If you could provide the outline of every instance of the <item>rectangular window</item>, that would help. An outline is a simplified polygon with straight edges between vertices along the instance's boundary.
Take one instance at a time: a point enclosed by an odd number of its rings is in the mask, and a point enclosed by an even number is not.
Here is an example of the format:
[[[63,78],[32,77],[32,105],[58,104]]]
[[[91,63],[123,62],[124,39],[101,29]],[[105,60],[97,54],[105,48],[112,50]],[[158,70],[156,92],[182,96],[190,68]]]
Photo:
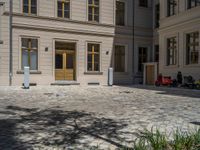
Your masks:
[[[23,13],[36,15],[37,13],[37,0],[23,0]]]
[[[88,0],[88,21],[100,22],[99,21],[99,0]]]
[[[100,71],[100,44],[96,44],[88,43],[87,48],[88,48],[87,53],[87,70],[90,71]]]
[[[23,37],[21,41],[22,43],[22,49],[21,47],[22,53],[21,51],[22,57],[21,61],[22,67],[21,65],[22,69],[23,70],[25,66],[29,66],[30,68],[30,70],[38,70],[38,40],[36,39],[24,38]]]
[[[177,4],[176,0],[168,0],[167,3],[168,16],[172,16],[176,14]]]
[[[116,25],[124,26],[125,24],[125,2],[117,1],[116,2]]]
[[[176,65],[177,63],[177,42],[176,37],[171,37],[173,38],[168,38],[167,41],[167,65]]]
[[[115,48],[115,54],[114,63],[115,63],[114,67],[114,71],[117,72],[125,72],[125,48],[126,50],[125,46],[116,45]]]
[[[160,23],[159,25],[160,15],[160,4],[157,4],[155,7],[155,28],[159,28],[159,27]]]
[[[58,0],[57,3],[57,16],[63,18],[70,18],[70,0]]]
[[[155,56],[154,60],[155,62],[159,62],[159,45],[155,45],[154,49],[155,47],[155,52],[154,50],[155,53],[155,55],[154,58]]]
[[[139,6],[142,7],[148,7],[148,0],[139,0]]]
[[[139,47],[139,56],[138,69],[139,72],[143,72],[144,68],[143,70],[143,63],[146,63],[148,58],[148,53],[147,55],[148,50],[147,52],[148,49],[145,47]]]
[[[190,33],[186,35],[186,44],[187,50],[186,55],[187,53],[186,58],[186,63],[189,64],[198,64],[199,62],[199,32],[192,32],[194,33]]]
[[[188,0],[188,9],[194,8],[195,7],[200,6],[200,0]]]

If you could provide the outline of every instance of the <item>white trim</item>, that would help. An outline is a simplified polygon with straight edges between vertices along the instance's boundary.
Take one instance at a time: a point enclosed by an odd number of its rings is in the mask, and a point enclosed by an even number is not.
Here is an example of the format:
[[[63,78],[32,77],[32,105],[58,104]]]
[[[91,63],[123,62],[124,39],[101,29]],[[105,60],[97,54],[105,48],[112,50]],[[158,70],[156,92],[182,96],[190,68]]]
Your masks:
[[[99,21],[98,22],[94,21],[89,21],[88,17],[89,18],[88,12],[89,14],[89,9],[88,11],[89,6],[88,3],[89,5],[89,0],[86,0],[86,21],[89,22],[95,22],[93,23],[101,24],[102,20],[102,10],[101,12],[102,4],[102,0],[99,0]]]
[[[199,32],[199,45],[200,43],[200,30],[198,28],[194,28],[189,30],[188,30],[184,32],[183,33],[183,67],[190,67],[199,66],[200,64],[200,46],[199,49],[199,53],[198,51],[199,55],[198,60],[198,64],[188,64],[186,63],[187,57],[187,42],[186,37],[187,39],[186,35],[190,33],[197,32]]]
[[[36,5],[37,9],[37,13],[35,14],[28,14],[23,12],[23,0],[20,0],[20,11],[23,15],[24,14],[35,16],[40,16],[39,12],[40,13],[39,9],[40,7],[40,0],[37,0],[36,4],[37,2],[37,7]]]
[[[86,46],[85,44],[85,67],[84,71],[87,72],[101,72],[102,70],[102,53],[103,55],[102,50],[102,42],[96,41],[89,41],[89,40],[85,42]],[[88,49],[88,44],[99,44],[100,46],[99,56],[100,54],[99,62],[100,60],[99,65],[99,71],[88,71],[87,66],[88,68],[87,64],[87,60],[88,56],[87,57]]]
[[[53,60],[52,67],[53,72],[52,70],[53,79],[54,81],[58,81],[55,79],[55,54],[56,50],[55,48],[56,44],[54,43],[58,42],[69,43],[73,43],[77,44],[75,46],[75,61],[76,65],[75,63],[76,67],[75,74],[75,80],[73,81],[78,81],[79,65],[79,58],[78,43],[79,41],[78,40],[68,39],[53,38],[52,43],[53,41],[52,47],[53,45],[52,54],[53,59],[52,57]]]
[[[180,37],[179,39],[179,34],[177,31],[177,33],[165,35],[164,38],[164,54],[163,52],[164,58],[164,68],[171,68],[169,67],[174,68],[178,68],[179,64],[180,66],[179,59],[179,54],[180,56],[179,52],[180,54],[179,49],[179,44],[180,42],[179,41]],[[176,63],[177,61],[176,65],[168,65],[167,62],[167,56],[168,58],[167,54],[168,50],[167,52],[167,39],[172,38],[172,37],[176,37],[177,47],[177,53],[176,60],[177,58]]]
[[[57,18],[64,19],[68,20],[66,19],[71,20],[72,18],[72,4],[73,0],[69,0],[70,2],[69,1],[70,5],[70,9],[69,14],[70,12],[69,18],[62,17],[58,17],[58,1],[63,1],[61,0],[55,0],[54,3],[54,17]]]
[[[18,70],[23,70],[22,65],[22,38],[37,39],[38,43],[37,54],[37,70],[33,70],[29,69],[32,71],[39,71],[41,69],[40,66],[40,37],[34,36],[20,35],[19,38],[19,42],[18,47],[19,45],[18,50],[19,48],[18,57],[19,55],[18,59],[19,58],[18,62],[19,66],[18,64]]]

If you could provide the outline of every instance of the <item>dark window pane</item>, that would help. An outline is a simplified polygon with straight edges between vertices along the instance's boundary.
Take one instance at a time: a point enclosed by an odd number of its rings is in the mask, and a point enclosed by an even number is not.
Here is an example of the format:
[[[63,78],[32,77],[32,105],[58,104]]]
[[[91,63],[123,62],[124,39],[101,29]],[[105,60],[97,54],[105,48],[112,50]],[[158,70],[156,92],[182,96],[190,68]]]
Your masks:
[[[37,0],[31,0],[31,5],[34,6],[32,5],[36,6],[37,4]]]
[[[23,0],[23,4],[26,5],[28,5],[29,1],[30,0]]]
[[[65,18],[70,18],[70,16],[69,11],[65,11],[64,13],[65,17],[64,15]]]
[[[63,69],[63,55],[61,54],[56,54],[55,61],[55,68],[58,69]]]
[[[140,47],[139,50],[139,56],[138,69],[139,72],[143,72],[143,63],[146,63],[147,61],[147,57],[148,59],[147,54],[147,48],[145,47]]]
[[[33,49],[37,49],[38,45],[38,40],[36,39],[31,39],[31,48]]]
[[[30,63],[31,67],[30,65],[30,70],[37,70],[37,63],[38,62],[37,58],[38,60],[37,55],[37,51],[35,51],[31,50],[30,53]]]
[[[177,63],[177,47],[176,43],[177,45],[176,38],[177,37],[174,37],[167,39],[167,65],[176,65]]]
[[[29,66],[29,54],[28,50],[24,49],[23,51],[22,49],[22,70],[23,70],[25,66]]]
[[[88,61],[88,71],[93,71],[92,68],[92,63],[89,63]]]
[[[25,38],[22,38],[22,47],[24,48],[28,48],[29,46],[29,39]]]
[[[28,13],[28,6],[25,6],[24,4],[23,9],[23,13]]]
[[[33,6],[31,8],[31,14],[37,14],[37,8]]]
[[[91,4],[93,3],[93,0],[88,0],[88,3]]]
[[[74,67],[74,55],[71,55],[67,54],[66,58],[67,56],[66,60],[67,58],[66,65],[66,69],[73,69]]]
[[[58,4],[58,9],[61,9],[62,11],[62,2],[60,1],[58,1],[57,6]]]
[[[119,25],[124,26],[125,24],[125,3],[123,2],[117,1],[116,4],[116,25]]]
[[[88,54],[88,60],[87,61],[91,63],[92,61],[92,55],[90,54]]]
[[[94,63],[94,71],[99,71],[99,63]]]
[[[115,61],[114,59],[115,65],[115,70],[114,68],[115,72],[125,72],[125,46],[117,46],[119,45],[115,46]]]
[[[99,63],[99,55],[97,54],[95,55],[94,56],[94,62]]]
[[[199,63],[198,58],[199,60],[199,33],[197,32],[192,32],[194,33],[190,33],[186,35],[186,45],[187,49],[186,53],[187,57],[186,64],[197,64]]]
[[[148,7],[148,0],[139,0],[139,6],[142,7]]]
[[[62,17],[62,10],[58,10],[58,17]]]

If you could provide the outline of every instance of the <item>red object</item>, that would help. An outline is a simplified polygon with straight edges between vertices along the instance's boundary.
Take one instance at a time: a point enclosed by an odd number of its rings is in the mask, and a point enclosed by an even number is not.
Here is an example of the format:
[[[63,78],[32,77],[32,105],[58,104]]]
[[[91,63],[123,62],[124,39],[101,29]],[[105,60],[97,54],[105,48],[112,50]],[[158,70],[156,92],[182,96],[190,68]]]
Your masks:
[[[173,81],[171,78],[171,77],[159,75],[156,81],[155,80],[155,85],[158,86],[162,85],[167,86],[168,86],[172,85]]]

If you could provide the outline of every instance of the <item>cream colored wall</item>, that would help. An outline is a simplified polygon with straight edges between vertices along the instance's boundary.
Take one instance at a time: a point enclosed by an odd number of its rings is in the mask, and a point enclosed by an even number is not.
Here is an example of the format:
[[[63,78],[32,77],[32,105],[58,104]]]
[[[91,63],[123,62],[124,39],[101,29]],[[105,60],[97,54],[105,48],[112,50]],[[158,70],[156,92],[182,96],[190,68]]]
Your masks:
[[[101,0],[100,7],[100,23],[91,23],[87,21],[87,1],[85,0],[81,1],[77,0],[73,0],[71,4],[71,19],[58,19],[56,16],[56,0],[38,0],[38,12],[37,16],[28,16],[22,14],[22,6],[21,4],[22,0],[13,0],[13,12],[14,10],[13,19],[13,65],[13,85],[21,85],[23,81],[23,75],[16,72],[21,70],[21,53],[20,38],[25,36],[30,37],[37,37],[39,40],[39,54],[38,52],[39,60],[39,70],[43,74],[31,74],[31,82],[39,84],[49,84],[55,82],[54,77],[54,44],[55,39],[64,40],[71,40],[77,42],[77,82],[82,84],[86,84],[89,82],[98,82],[103,85],[107,84],[107,71],[111,64],[111,56],[113,48],[114,30],[115,32],[114,23],[114,0],[106,1],[108,0]],[[0,70],[0,85],[8,85],[9,57],[9,34],[8,25],[9,17],[7,12],[9,11],[9,1],[4,0],[0,0],[1,2],[5,2],[5,8],[1,23],[2,33],[4,44],[0,46],[1,50],[0,55],[0,63],[1,61]],[[103,75],[85,75],[84,73],[86,70],[86,42],[100,42],[101,46],[101,72],[103,72]],[[48,47],[49,51],[45,52],[45,47]],[[109,51],[108,55],[105,53]]]
[[[177,72],[180,71],[182,72],[183,76],[191,75],[196,79],[200,79],[200,51],[199,54],[199,64],[197,65],[186,65],[186,34],[191,32],[198,31],[199,31],[200,34],[200,7],[193,8],[189,10],[186,9],[186,1],[179,1],[179,14],[178,12],[176,16],[166,17],[166,11],[165,9],[161,9],[161,15],[162,13],[161,20],[161,25],[159,31],[159,35],[160,55],[160,64],[159,68],[160,72],[164,75],[171,76],[176,79]],[[170,37],[174,35],[177,36],[178,42],[178,64],[175,66],[166,66],[166,53],[167,55],[166,48],[166,40],[169,36]],[[161,6],[161,8],[165,8],[167,6],[162,2],[164,1],[160,0]]]
[[[111,67],[111,56],[113,53],[113,46],[117,44],[123,44],[127,46],[127,50],[128,58],[127,62],[128,68],[126,73],[118,74],[115,73],[115,83],[130,83],[128,84],[138,83],[142,80],[142,75],[138,74],[138,47],[143,46],[148,47],[149,53],[149,60],[151,60],[152,52],[152,41],[153,33],[152,24],[153,26],[152,17],[152,1],[149,0],[149,8],[142,8],[138,6],[138,0],[123,0],[127,2],[126,23],[126,27],[115,27],[115,0],[101,0],[100,7],[100,23],[98,24],[87,22],[87,0],[75,0],[71,1],[71,19],[60,19],[56,18],[56,0],[38,0],[38,16],[27,16],[22,14],[22,9],[21,0],[14,0],[14,41],[14,84],[21,84],[23,79],[23,75],[16,74],[17,69],[19,71],[20,63],[19,50],[20,36],[34,36],[39,37],[40,41],[39,54],[40,59],[39,60],[40,71],[42,71],[42,75],[31,75],[32,82],[36,82],[42,84],[48,84],[54,81],[53,70],[53,48],[52,44],[54,38],[70,40],[69,39],[77,40],[77,46],[79,62],[77,77],[78,82],[85,84],[88,82],[94,82],[98,81],[103,84],[107,84],[107,70],[110,65]],[[85,44],[87,40],[98,41],[102,43],[102,67],[103,75],[87,75],[83,74],[86,66],[85,63],[85,56],[83,52],[85,49]],[[3,63],[0,67],[1,72],[0,73],[1,84],[8,84],[8,45],[8,13],[3,15],[4,22],[3,29],[3,36],[5,44],[1,45],[3,53],[1,61]],[[135,30],[134,36],[135,42],[134,49],[133,46],[133,21],[132,10],[133,2],[135,2],[134,30]],[[6,2],[5,9],[8,12],[9,8],[8,1],[6,0],[0,0]],[[44,52],[44,47],[49,47],[49,52]],[[109,55],[105,55],[105,51],[110,51]],[[46,80],[43,80],[44,76]]]
[[[77,44],[77,82],[81,84],[86,84],[89,82],[98,82],[103,85],[107,84],[107,69],[109,69],[112,50],[113,41],[113,37],[94,36],[82,35],[73,34],[67,33],[52,32],[44,31],[26,30],[16,28],[18,29],[14,29],[14,39],[13,43],[14,47],[14,60],[15,64],[13,66],[14,75],[13,82],[14,85],[18,85],[22,83],[23,81],[23,75],[19,74],[16,72],[21,70],[20,47],[20,46],[19,42],[21,37],[26,37],[24,36],[33,37],[38,37],[39,43],[38,52],[39,62],[39,66],[38,70],[42,72],[41,74],[36,75],[32,74],[30,77],[30,82],[36,83],[39,84],[50,84],[55,82],[54,70],[55,47],[54,42],[59,40],[66,41],[76,42]],[[103,72],[103,75],[83,75],[86,70],[86,43],[88,42],[99,42],[101,46],[101,70],[99,71]],[[47,46],[48,48],[48,52],[44,51]],[[108,51],[110,52],[107,56],[106,52]]]

